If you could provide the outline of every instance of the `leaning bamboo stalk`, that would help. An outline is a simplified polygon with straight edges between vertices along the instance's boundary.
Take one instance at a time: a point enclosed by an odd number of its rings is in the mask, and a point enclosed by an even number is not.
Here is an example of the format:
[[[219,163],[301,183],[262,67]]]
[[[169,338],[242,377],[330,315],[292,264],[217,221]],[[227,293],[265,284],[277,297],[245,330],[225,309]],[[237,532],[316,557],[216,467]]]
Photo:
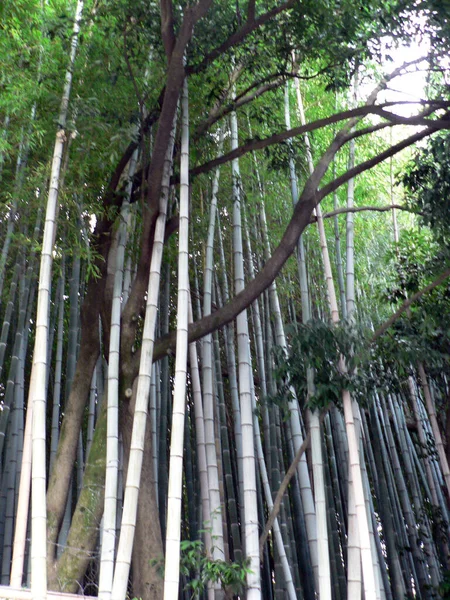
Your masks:
[[[438,454],[442,472],[447,489],[448,496],[450,499],[450,472],[446,454],[437,420],[436,411],[424,367],[423,363],[418,363],[418,370],[421,383],[426,404],[428,415],[431,425],[436,447]]]
[[[268,510],[270,514],[274,507],[264,456],[262,447],[259,423],[256,411],[256,402],[254,392],[252,395],[252,405],[254,417],[255,438],[255,442],[257,453],[257,458],[260,470],[260,475]],[[275,516],[273,523],[273,531],[277,548],[281,563],[284,577],[284,584],[287,590],[287,595],[290,600],[296,600],[297,596],[295,590],[293,582],[292,575],[286,555],[278,520]]]
[[[427,444],[427,439],[425,434],[422,416],[420,413],[419,404],[419,400],[415,382],[411,375],[408,378],[408,385],[414,414],[417,425],[419,439],[423,448],[426,448]],[[431,494],[432,503],[437,507],[439,504],[436,488],[428,455],[424,457],[424,462],[428,484]]]
[[[189,276],[189,246],[188,242],[189,234],[189,124],[187,79],[185,79],[183,88],[182,101],[182,119],[181,142],[179,229],[178,272],[177,323],[176,355],[170,451],[168,503],[167,518],[165,571],[164,578],[164,600],[171,600],[177,597],[179,585],[181,523],[184,433],[186,393],[188,338]]]
[[[148,291],[139,369],[129,462],[125,491],[121,530],[114,574],[111,598],[115,600],[123,600],[126,594],[136,522],[138,499],[144,448],[144,443],[151,378],[151,372],[157,315],[162,257],[163,253],[170,178],[175,131],[175,122],[174,122],[164,164],[163,183],[159,209],[159,214],[156,222],[149,278]],[[132,389],[126,391],[131,397]]]

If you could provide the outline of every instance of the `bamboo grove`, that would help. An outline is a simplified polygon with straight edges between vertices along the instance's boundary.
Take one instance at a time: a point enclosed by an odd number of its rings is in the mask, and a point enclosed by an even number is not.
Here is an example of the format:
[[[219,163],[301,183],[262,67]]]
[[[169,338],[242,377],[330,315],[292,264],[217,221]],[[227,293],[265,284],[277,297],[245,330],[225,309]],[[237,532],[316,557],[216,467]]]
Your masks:
[[[6,0],[0,8],[0,223],[0,526],[1,598],[65,598],[77,594],[109,600],[212,599],[398,600],[450,598],[450,417],[449,182],[448,9],[445,2],[256,0],[218,1],[124,0]]]

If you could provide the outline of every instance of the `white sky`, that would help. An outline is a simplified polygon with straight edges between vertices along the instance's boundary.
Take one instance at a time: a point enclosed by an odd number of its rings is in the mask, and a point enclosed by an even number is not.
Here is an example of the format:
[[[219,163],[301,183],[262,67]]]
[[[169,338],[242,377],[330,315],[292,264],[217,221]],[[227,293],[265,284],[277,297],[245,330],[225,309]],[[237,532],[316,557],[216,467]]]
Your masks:
[[[408,68],[409,73],[397,77],[389,82],[387,89],[379,93],[378,98],[378,103],[386,102],[405,101],[411,102],[423,99],[426,82],[426,72],[427,64],[424,60],[423,62]],[[386,51],[392,58],[394,62],[385,62],[384,71],[387,75],[407,62],[413,61],[426,56],[429,49],[429,44],[427,40],[423,41],[412,42],[410,46],[387,50]],[[388,109],[397,114],[404,116],[410,116],[418,111],[418,105],[401,105]],[[375,82],[363,83],[360,87],[360,99],[363,100],[369,95],[375,85]]]
[[[405,74],[396,78],[390,82],[387,89],[379,95],[380,101],[414,101],[423,98],[426,81],[426,71],[427,63],[424,61],[416,66],[410,67],[411,73]],[[413,43],[410,47],[397,49],[390,54],[395,61],[387,65],[391,71],[399,67],[406,62],[412,61],[418,59],[427,55],[429,48],[429,43]],[[417,106],[411,106],[395,107],[395,113],[407,116],[416,112],[418,107]]]

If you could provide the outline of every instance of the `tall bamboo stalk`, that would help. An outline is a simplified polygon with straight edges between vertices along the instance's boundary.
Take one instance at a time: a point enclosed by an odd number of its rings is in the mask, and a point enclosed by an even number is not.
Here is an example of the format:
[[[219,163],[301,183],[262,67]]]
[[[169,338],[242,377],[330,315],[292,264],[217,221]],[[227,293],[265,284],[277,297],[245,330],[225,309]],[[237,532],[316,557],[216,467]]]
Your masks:
[[[212,555],[214,559],[224,559],[223,513],[222,498],[219,487],[219,477],[217,463],[214,400],[212,335],[208,334],[203,338],[201,347],[202,355],[202,389],[204,422],[205,444],[208,474],[210,513],[211,522],[207,526],[211,528],[211,535],[213,540]],[[219,180],[220,170],[216,169],[213,180],[205,256],[205,265],[203,283],[203,316],[211,315],[212,303],[213,265],[213,254]],[[219,156],[222,152],[223,142],[223,131],[219,135]],[[216,593],[220,595],[220,586],[215,585]]]
[[[107,394],[108,404],[107,415],[106,469],[102,543],[101,552],[99,582],[99,597],[105,600],[109,600],[111,594],[114,566],[114,559],[116,540],[119,455],[119,393],[120,331],[121,301],[123,285],[123,276],[127,231],[129,224],[129,201],[132,189],[132,178],[136,170],[137,150],[132,155],[128,169],[129,183],[126,190],[126,195],[122,204],[119,229],[117,235],[117,248],[115,254],[115,265],[113,293],[111,313],[110,338],[108,361]]]
[[[181,160],[180,165],[180,197],[179,220],[178,277],[177,318],[177,330],[176,355],[170,451],[168,505],[165,570],[164,577],[164,600],[170,600],[177,597],[179,584],[182,491],[183,455],[187,367],[188,337],[187,333],[189,305],[189,246],[188,242],[189,234],[189,124],[187,80],[185,78],[182,96]]]
[[[174,123],[165,159],[163,181],[158,217],[156,222],[152,255],[150,269],[147,300],[135,405],[128,471],[126,481],[122,521],[111,595],[112,600],[123,600],[126,594],[136,523],[137,509],[143,456],[148,404],[150,389],[152,361],[158,306],[161,266],[163,252],[171,167],[175,132],[175,121]],[[127,393],[132,396],[132,389]]]
[[[253,420],[250,379],[251,375],[251,366],[249,352],[249,340],[247,314],[245,310],[236,318],[237,333],[239,380],[239,393],[241,412],[244,488],[244,522],[245,552],[251,572],[247,573],[247,600],[255,600],[261,598],[261,587],[259,557],[259,543],[254,442]],[[245,286],[244,280],[240,194],[240,177],[238,160],[232,160],[233,186],[233,241],[234,281],[235,293],[238,294]],[[234,150],[238,145],[237,115],[233,112],[231,116],[231,146]]]
[[[58,202],[59,181],[61,169],[63,152],[66,136],[65,132],[74,66],[77,50],[83,4],[83,0],[77,0],[68,68],[65,75],[65,81],[58,121],[59,127],[56,137],[54,149],[42,247],[38,292],[35,345],[33,355],[33,365],[29,391],[28,408],[29,412],[33,411],[33,420],[28,423],[32,428],[32,443],[34,460],[32,464],[32,593],[36,600],[45,600],[47,596],[47,565],[46,546],[42,541],[46,539],[46,429],[45,425],[46,415],[46,382],[49,305],[51,288],[51,274]]]

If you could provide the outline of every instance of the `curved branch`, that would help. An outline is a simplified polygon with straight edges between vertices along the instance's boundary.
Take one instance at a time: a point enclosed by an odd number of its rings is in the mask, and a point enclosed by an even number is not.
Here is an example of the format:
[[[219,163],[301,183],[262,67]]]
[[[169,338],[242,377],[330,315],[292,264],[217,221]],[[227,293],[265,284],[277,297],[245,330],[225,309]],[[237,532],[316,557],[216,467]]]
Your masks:
[[[430,127],[416,134],[415,134],[396,144],[385,151],[363,162],[351,169],[322,188],[319,193],[319,201],[345,183],[359,174],[369,169],[404,149],[437,131],[442,128],[437,127]],[[450,128],[450,121],[446,121],[446,128]]]
[[[271,145],[285,141],[293,137],[302,135],[326,126],[340,122],[349,119],[366,116],[371,113],[387,119],[392,124],[405,124],[429,126],[433,124],[437,126],[441,123],[442,119],[438,121],[431,121],[421,117],[403,118],[384,110],[387,106],[418,104],[408,101],[402,102],[387,102],[380,105],[366,105],[352,109],[340,112],[325,118],[319,119],[310,123],[284,131],[262,139],[251,139],[245,144],[232,151],[196,167],[190,170],[191,176],[195,176],[209,171],[236,158],[238,158],[252,151],[263,149]],[[390,124],[381,124],[369,128],[363,132],[356,131],[352,135],[357,136],[374,131],[373,127],[387,126]],[[436,108],[448,106],[448,102],[436,101]]]
[[[341,176],[319,190],[317,188],[335,154],[346,141],[346,131],[341,132],[324,155],[306,184],[299,200],[295,208],[291,219],[279,244],[263,268],[247,286],[228,303],[210,315],[194,323],[189,326],[189,342],[193,342],[223,326],[231,321],[254,301],[274,280],[287,260],[296,248],[299,237],[310,222],[313,208],[327,195],[358,174],[369,169],[405,148],[435,132],[436,128],[431,128],[409,137],[385,151],[351,169]],[[156,341],[154,351],[154,361],[158,360],[166,354],[171,353],[175,345],[175,335],[171,333]]]
[[[327,218],[333,217],[337,215],[350,213],[354,213],[366,211],[385,212],[390,210],[395,209],[406,211],[418,215],[422,215],[423,213],[414,210],[404,205],[392,204],[384,206],[379,206],[343,207],[323,214],[322,217]],[[311,224],[317,221],[316,217],[312,217]]]

